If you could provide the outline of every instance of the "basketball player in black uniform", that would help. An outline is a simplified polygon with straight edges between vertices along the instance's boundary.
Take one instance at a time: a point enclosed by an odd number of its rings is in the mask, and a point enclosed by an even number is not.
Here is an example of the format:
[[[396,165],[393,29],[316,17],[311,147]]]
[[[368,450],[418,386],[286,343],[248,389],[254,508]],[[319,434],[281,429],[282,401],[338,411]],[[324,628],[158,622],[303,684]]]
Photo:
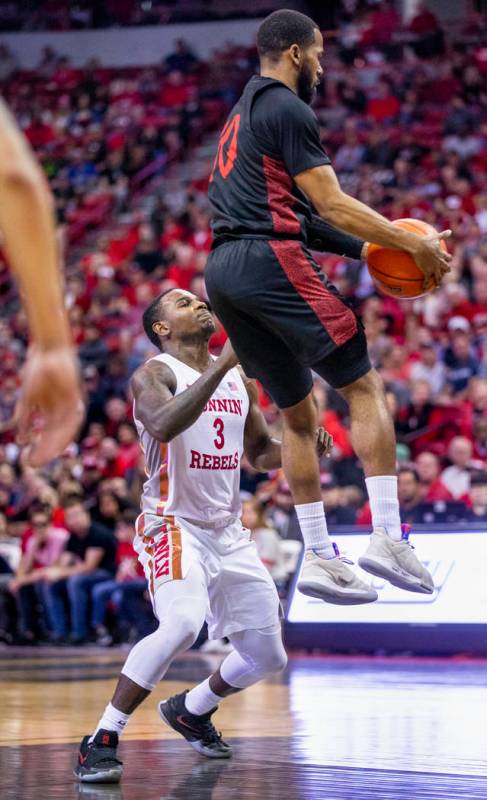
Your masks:
[[[364,468],[374,528],[367,554],[358,561],[363,568],[409,591],[432,593],[433,579],[417,559],[400,525],[395,464],[395,434],[380,378],[370,365],[364,331],[359,319],[318,268],[307,246],[314,211],[341,230],[390,248],[408,251],[425,274],[425,282],[432,277],[438,285],[449,268],[450,255],[441,252],[438,239],[448,237],[449,231],[427,239],[394,227],[388,220],[342,191],[329,160],[321,145],[316,117],[309,105],[322,76],[323,39],[314,21],[296,11],[280,10],[267,17],[260,27],[257,40],[262,72],[250,80],[223,128],[210,180],[209,195],[213,210],[213,248],[206,267],[206,285],[212,307],[227,331],[245,372],[251,377],[258,378],[282,412],[282,464],[292,492],[306,548],[299,589],[333,603],[347,603],[342,587],[349,587],[355,599],[362,593],[362,602],[374,601],[376,593],[356,577],[335,551],[327,531],[320,490],[318,461],[314,449],[316,411],[312,396],[312,369],[341,393],[350,405],[352,442]]]

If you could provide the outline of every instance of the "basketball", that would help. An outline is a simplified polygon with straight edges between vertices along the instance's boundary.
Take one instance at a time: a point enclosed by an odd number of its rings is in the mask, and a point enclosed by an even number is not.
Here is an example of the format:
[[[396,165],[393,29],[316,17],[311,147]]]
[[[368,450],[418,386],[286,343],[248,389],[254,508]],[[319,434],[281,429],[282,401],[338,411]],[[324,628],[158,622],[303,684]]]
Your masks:
[[[367,259],[369,272],[379,290],[383,293],[394,297],[411,299],[419,297],[432,291],[436,287],[432,279],[427,289],[423,287],[423,273],[409,254],[403,251],[386,248],[376,244],[369,244]],[[395,220],[392,224],[422,236],[437,233],[436,228],[421,220],[404,218]],[[442,250],[447,250],[445,243],[441,241]]]

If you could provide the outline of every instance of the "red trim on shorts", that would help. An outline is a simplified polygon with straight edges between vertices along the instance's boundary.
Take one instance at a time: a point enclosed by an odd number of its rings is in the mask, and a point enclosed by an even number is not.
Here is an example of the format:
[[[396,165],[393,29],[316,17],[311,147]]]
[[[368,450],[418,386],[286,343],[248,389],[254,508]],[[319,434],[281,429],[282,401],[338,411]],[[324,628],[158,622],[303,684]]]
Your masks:
[[[266,181],[268,206],[272,217],[273,227],[277,233],[300,234],[301,228],[299,220],[293,210],[293,206],[296,201],[291,192],[292,184],[292,179],[286,171],[283,163],[264,154],[263,159],[263,169]]]
[[[284,272],[299,295],[313,310],[336,346],[341,346],[354,336],[357,331],[357,320],[354,313],[333,293],[322,283],[305,254],[300,243],[292,240],[282,241],[268,241]]]

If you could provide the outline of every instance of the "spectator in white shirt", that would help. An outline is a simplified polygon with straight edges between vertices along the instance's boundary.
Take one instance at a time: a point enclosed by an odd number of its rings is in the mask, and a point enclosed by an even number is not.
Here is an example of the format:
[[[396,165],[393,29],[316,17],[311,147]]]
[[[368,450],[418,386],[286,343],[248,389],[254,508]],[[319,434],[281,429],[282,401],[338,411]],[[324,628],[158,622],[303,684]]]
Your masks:
[[[444,363],[439,359],[436,347],[432,340],[425,340],[419,344],[420,360],[412,364],[410,376],[413,381],[422,380],[426,381],[430,384],[433,396],[437,395],[444,389],[446,374],[446,369]]]
[[[471,441],[465,437],[457,436],[451,440],[448,450],[448,458],[452,464],[441,473],[441,483],[448,489],[455,499],[459,499],[469,492],[470,486],[470,474],[469,467],[472,457],[473,450]]]

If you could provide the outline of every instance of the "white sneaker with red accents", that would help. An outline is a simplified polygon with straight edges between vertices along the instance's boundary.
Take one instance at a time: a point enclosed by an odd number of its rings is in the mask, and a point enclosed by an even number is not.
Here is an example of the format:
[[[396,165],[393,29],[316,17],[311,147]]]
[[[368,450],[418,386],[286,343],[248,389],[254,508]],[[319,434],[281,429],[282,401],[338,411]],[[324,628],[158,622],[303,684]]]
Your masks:
[[[400,541],[393,541],[384,528],[376,528],[372,533],[368,549],[364,555],[358,559],[358,563],[361,568],[372,575],[385,579],[395,586],[404,590],[419,593],[432,594],[434,590],[434,584],[432,576],[415,555],[413,546],[409,542],[410,525],[402,525],[403,537]]]
[[[372,587],[358,578],[348,565],[354,563],[340,556],[337,546],[334,542],[336,557],[329,559],[323,558],[311,551],[306,551],[300,577],[297,585],[300,592],[308,596],[315,597],[332,604],[343,605],[350,605],[370,603],[378,599],[378,594]]]

